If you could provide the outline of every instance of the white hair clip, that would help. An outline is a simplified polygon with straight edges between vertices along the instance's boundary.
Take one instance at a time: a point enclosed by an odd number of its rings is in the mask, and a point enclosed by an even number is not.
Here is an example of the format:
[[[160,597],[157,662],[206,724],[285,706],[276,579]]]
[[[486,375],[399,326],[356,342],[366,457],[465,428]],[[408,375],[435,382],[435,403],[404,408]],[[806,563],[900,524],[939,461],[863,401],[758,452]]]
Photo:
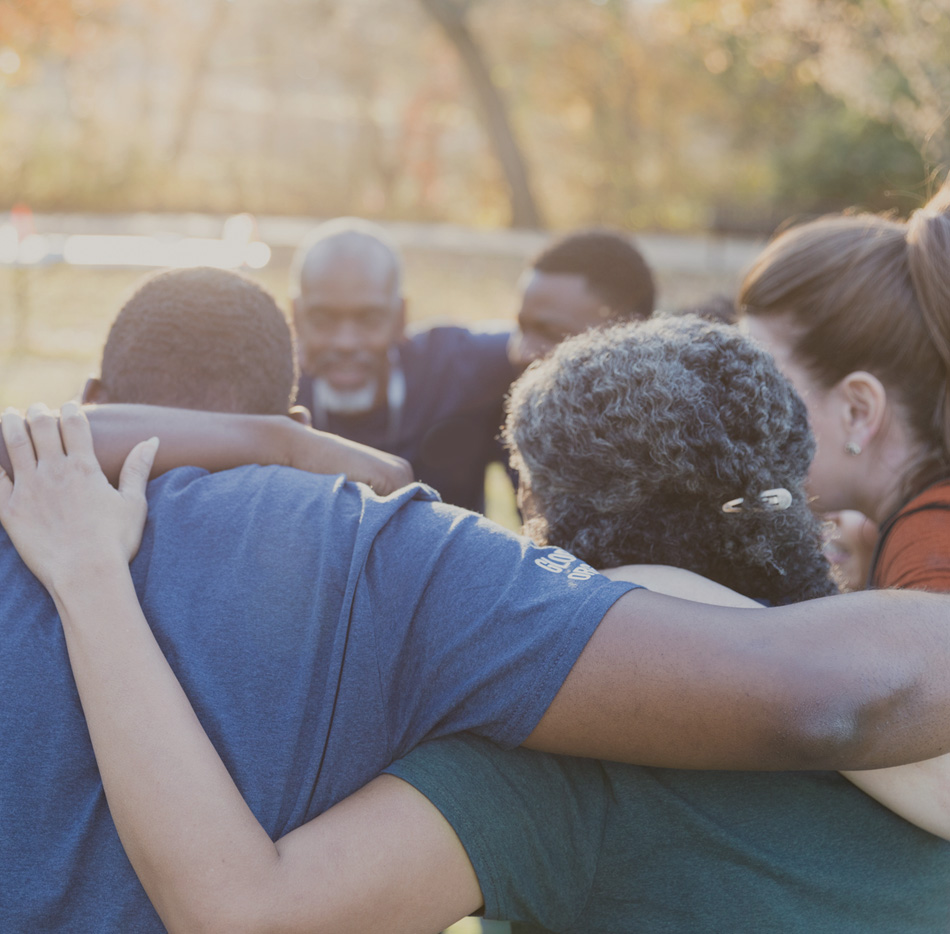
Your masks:
[[[757,508],[763,508],[767,511],[784,511],[792,504],[792,494],[785,487],[766,490],[759,494],[758,498],[763,506]],[[738,513],[743,511],[744,498],[740,497],[726,502],[720,507],[724,513]]]

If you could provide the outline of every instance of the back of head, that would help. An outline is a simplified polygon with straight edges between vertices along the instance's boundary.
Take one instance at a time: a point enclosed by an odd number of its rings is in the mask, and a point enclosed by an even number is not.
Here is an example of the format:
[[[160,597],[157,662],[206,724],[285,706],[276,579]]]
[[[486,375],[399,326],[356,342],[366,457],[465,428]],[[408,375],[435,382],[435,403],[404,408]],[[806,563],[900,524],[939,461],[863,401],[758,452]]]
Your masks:
[[[789,316],[792,354],[824,387],[831,387],[851,372],[864,370],[878,377],[906,415],[908,426],[927,453],[913,472],[920,478],[945,471],[950,463],[950,209],[950,188],[946,184],[939,194],[905,223],[882,216],[864,214],[830,216],[785,231],[767,247],[750,270],[740,290],[739,303],[744,316]]]
[[[541,273],[579,275],[586,279],[588,286],[611,310],[616,318],[648,318],[655,308],[656,290],[651,270],[630,237],[620,232],[604,228],[592,228],[571,233],[551,244],[536,257],[531,267]]]
[[[506,436],[515,464],[530,485],[531,502],[539,514],[526,528],[537,541],[562,547],[601,568],[628,563],[659,563],[685,567],[751,596],[782,604],[835,591],[819,544],[819,524],[809,509],[803,486],[814,450],[804,404],[767,354],[734,328],[687,317],[621,325],[571,338],[517,381],[510,396]],[[762,507],[758,494],[782,486],[792,494],[792,505],[779,512]],[[723,512],[723,504],[741,497],[745,503],[739,512]]]
[[[164,271],[146,280],[126,302],[113,323],[103,351],[101,370],[102,399],[111,402],[137,403],[219,411],[285,415],[292,403],[296,385],[296,365],[289,325],[271,295],[255,283],[235,273],[209,268]]]

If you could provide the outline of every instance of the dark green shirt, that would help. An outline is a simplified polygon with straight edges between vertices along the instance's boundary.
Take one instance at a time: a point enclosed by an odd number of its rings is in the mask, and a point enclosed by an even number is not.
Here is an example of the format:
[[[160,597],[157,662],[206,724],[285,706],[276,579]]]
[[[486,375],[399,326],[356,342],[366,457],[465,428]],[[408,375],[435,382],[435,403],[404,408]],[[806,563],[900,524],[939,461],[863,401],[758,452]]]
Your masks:
[[[387,770],[423,792],[451,823],[473,863],[485,899],[485,917],[526,922],[552,931],[609,934],[763,934],[769,932],[812,934],[946,934],[950,929],[950,844],[905,822],[835,773],[696,772],[645,768],[502,749],[479,738],[463,736],[425,744]]]

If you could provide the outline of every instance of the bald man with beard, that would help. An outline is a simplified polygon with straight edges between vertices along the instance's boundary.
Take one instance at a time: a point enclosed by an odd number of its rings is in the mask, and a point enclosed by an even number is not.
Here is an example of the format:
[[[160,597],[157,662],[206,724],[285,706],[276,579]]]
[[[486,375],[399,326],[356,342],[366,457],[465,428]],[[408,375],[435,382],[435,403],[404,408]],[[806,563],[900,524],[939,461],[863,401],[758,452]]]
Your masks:
[[[382,228],[356,218],[340,218],[319,226],[299,249],[292,268],[293,315],[298,338],[301,373],[298,403],[310,410],[314,426],[397,455],[411,462],[417,478],[435,488],[446,502],[477,511],[484,509],[484,470],[490,462],[503,459],[496,438],[501,421],[501,401],[516,373],[505,353],[509,332],[479,332],[456,326],[434,327],[407,333],[401,259]]]

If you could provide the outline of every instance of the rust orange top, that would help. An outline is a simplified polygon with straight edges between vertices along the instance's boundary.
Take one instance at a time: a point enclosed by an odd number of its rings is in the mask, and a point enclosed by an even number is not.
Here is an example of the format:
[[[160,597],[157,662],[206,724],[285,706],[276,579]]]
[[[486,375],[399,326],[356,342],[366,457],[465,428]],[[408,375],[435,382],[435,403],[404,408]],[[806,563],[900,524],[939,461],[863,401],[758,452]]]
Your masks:
[[[871,586],[878,588],[900,588],[950,592],[950,478],[935,484],[913,498],[882,526],[881,538],[871,571]]]

